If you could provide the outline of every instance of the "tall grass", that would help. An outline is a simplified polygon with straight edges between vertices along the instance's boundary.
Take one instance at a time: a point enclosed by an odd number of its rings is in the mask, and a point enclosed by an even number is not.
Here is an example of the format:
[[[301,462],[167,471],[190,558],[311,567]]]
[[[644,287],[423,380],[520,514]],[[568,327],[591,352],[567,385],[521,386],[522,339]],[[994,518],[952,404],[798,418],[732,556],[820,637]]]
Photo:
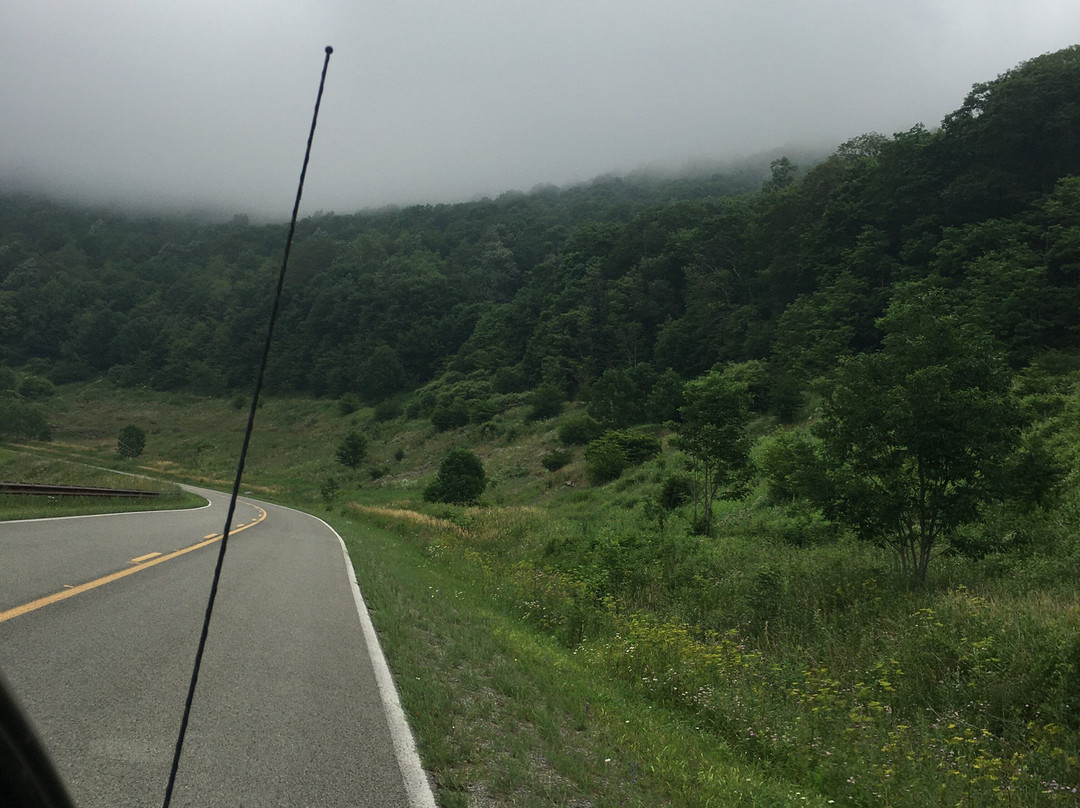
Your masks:
[[[507,611],[570,648],[599,675],[616,677],[650,703],[679,712],[732,748],[830,800],[856,805],[1076,805],[1080,776],[1080,600],[1075,589],[1027,592],[987,576],[978,563],[941,558],[935,586],[915,591],[899,582],[888,557],[869,545],[847,542],[798,547],[767,537],[770,519],[777,536],[788,530],[783,512],[758,506],[726,519],[730,534],[714,539],[687,536],[682,525],[656,526],[642,508],[605,511],[601,520],[553,517],[522,509],[468,509],[409,533],[436,562],[468,570]]]

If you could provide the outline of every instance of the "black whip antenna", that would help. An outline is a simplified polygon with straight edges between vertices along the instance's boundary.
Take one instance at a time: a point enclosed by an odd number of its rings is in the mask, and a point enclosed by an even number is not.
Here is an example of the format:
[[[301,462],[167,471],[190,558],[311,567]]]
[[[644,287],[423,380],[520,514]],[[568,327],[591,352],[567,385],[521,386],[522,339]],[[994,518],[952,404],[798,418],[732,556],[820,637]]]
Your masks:
[[[325,49],[325,57],[295,200],[267,332],[266,339],[239,459],[216,565],[190,682],[162,808],[168,808],[171,800],[188,725],[196,687],[226,551],[257,408],[266,369],[276,321],[305,179],[330,57],[334,50],[329,45]]]

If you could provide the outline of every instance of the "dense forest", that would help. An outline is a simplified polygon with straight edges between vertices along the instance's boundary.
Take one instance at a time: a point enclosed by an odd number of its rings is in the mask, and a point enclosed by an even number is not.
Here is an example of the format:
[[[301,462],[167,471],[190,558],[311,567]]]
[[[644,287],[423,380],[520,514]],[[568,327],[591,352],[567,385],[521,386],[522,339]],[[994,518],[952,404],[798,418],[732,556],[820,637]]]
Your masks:
[[[460,385],[465,400],[553,385],[567,397],[587,398],[607,371],[623,373],[644,399],[667,370],[687,380],[722,362],[767,361],[767,405],[780,414],[794,413],[807,381],[830,370],[841,356],[876,349],[882,336],[874,324],[903,285],[925,283],[946,290],[955,313],[991,332],[1017,369],[1048,351],[1077,347],[1079,243],[1075,227],[1080,191],[1077,48],[1036,58],[972,90],[959,109],[932,130],[920,125],[889,137],[871,133],[855,138],[803,173],[784,158],[764,172],[695,180],[605,179],[570,189],[545,188],[472,203],[306,218],[298,230],[270,382],[272,392],[337,397],[351,392],[372,403],[439,379]],[[284,236],[283,226],[250,226],[243,216],[216,226],[175,218],[137,218],[67,207],[24,196],[0,197],[0,361],[61,383],[103,373],[119,384],[223,394],[248,382],[257,355]]]

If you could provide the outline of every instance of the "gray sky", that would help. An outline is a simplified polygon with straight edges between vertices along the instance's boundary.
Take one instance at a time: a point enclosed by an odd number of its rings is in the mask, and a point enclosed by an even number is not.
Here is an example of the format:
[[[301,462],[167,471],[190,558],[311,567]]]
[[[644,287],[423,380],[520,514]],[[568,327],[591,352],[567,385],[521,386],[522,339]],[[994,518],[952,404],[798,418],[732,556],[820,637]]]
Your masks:
[[[58,192],[132,204],[210,207],[286,219],[291,209],[326,44],[334,47],[301,213],[423,202],[456,201],[549,183],[560,185],[606,173],[747,155],[800,144],[833,147],[868,130],[892,134],[921,122],[932,127],[959,105],[973,83],[994,78],[1021,61],[1080,41],[1080,4],[1074,0],[309,0],[3,0],[0,20],[0,183],[32,182]]]

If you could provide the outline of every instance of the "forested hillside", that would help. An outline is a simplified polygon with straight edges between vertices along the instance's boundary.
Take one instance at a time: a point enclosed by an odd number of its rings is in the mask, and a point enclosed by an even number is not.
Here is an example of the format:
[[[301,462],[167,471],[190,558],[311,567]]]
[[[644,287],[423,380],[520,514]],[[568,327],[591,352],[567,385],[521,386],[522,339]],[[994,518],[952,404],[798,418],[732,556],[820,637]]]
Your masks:
[[[469,398],[554,384],[566,397],[585,397],[607,369],[632,372],[635,386],[647,388],[668,368],[688,380],[720,362],[768,360],[768,405],[782,414],[794,411],[805,381],[829,369],[840,355],[874,349],[881,338],[874,324],[901,283],[928,282],[946,289],[957,312],[992,332],[1017,368],[1044,351],[1076,347],[1080,147],[1077,48],[1031,60],[997,79],[977,86],[938,130],[916,126],[891,137],[869,134],[851,140],[801,175],[788,160],[775,161],[768,181],[753,173],[691,181],[608,179],[569,189],[546,188],[473,203],[308,218],[300,223],[270,383],[272,391],[336,397],[352,391],[371,403],[417,387],[450,370],[452,380],[477,379]],[[222,394],[249,379],[285,234],[282,226],[250,226],[242,216],[220,226],[167,218],[137,219],[5,195],[0,206],[0,361],[62,382],[104,372],[118,384]]]

